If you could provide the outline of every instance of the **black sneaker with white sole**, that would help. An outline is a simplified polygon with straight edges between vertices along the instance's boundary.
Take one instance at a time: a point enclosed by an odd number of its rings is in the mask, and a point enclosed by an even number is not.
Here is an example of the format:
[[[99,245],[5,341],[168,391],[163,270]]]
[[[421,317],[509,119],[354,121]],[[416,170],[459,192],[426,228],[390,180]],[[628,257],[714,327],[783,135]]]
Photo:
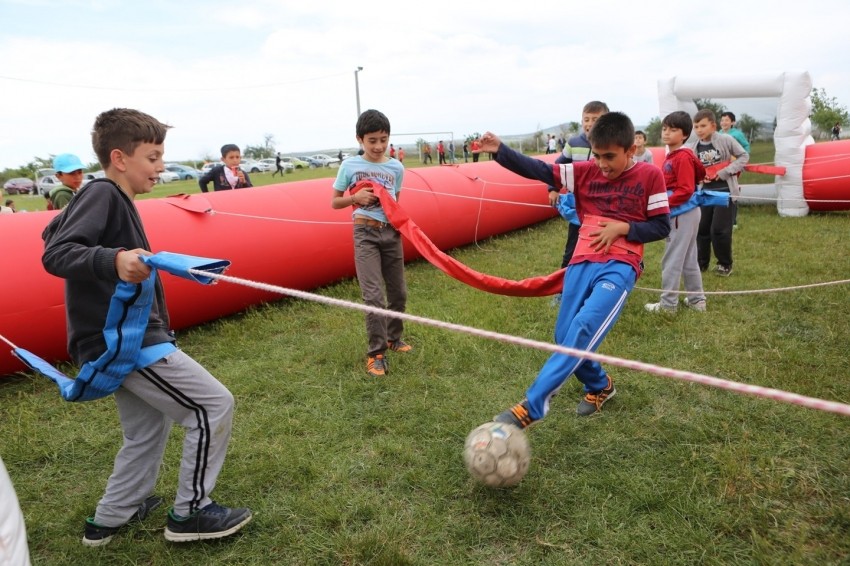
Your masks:
[[[112,539],[120,530],[129,525],[140,522],[146,518],[152,511],[161,505],[163,501],[161,497],[153,495],[147,498],[140,506],[131,518],[123,525],[115,527],[109,527],[100,525],[94,521],[94,517],[88,517],[85,522],[84,529],[84,535],[82,541],[83,545],[94,547],[108,544]]]
[[[247,508],[229,508],[213,502],[187,517],[179,517],[174,514],[173,508],[169,510],[165,538],[172,542],[185,542],[221,538],[229,536],[237,532],[252,519],[252,511]]]

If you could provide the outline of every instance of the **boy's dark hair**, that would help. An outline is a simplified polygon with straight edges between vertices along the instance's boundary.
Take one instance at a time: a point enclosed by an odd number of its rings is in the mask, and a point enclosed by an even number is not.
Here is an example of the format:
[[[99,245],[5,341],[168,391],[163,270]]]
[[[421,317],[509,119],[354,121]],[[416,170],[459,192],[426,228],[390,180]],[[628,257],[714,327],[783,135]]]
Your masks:
[[[99,162],[104,170],[111,164],[110,152],[117,148],[128,155],[132,155],[138,146],[144,143],[163,144],[167,131],[171,126],[164,124],[149,115],[134,109],[116,108],[99,114],[95,121],[92,132],[92,145]]]
[[[367,134],[375,132],[385,132],[390,135],[390,123],[388,119],[384,114],[377,110],[372,109],[368,109],[359,116],[356,125],[356,136],[363,139]]]
[[[588,135],[588,139],[593,147],[605,147],[614,145],[629,150],[634,144],[635,130],[632,122],[626,114],[619,112],[610,112],[600,116],[592,128]]]
[[[647,140],[647,136],[646,133],[641,130],[636,130],[635,132],[635,136],[637,136],[639,135],[643,137],[645,142]]]
[[[675,111],[665,116],[660,125],[670,128],[680,129],[682,131],[684,138],[688,138],[692,131],[694,121],[699,121],[695,119],[693,121],[689,114],[683,111]]]
[[[716,123],[716,119],[715,115],[713,111],[709,109],[702,109],[695,114],[693,118],[693,122],[696,123],[704,119],[708,119],[712,123]]]
[[[721,113],[720,117],[728,117],[733,123],[736,122],[736,118],[734,113],[730,111],[725,111]]]
[[[236,152],[240,152],[240,148],[235,144],[226,144],[221,147],[221,157],[224,158],[229,153],[234,151]]]
[[[606,103],[599,101],[593,101],[586,103],[582,110],[582,113],[609,113],[609,108]]]

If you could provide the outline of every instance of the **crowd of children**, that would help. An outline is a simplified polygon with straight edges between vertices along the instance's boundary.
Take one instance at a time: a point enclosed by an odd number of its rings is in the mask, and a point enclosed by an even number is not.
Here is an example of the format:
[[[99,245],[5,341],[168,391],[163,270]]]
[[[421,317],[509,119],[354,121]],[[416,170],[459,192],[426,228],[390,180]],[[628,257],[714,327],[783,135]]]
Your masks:
[[[62,185],[49,193],[53,208],[63,210],[45,229],[43,264],[48,272],[65,279],[69,353],[79,366],[99,358],[109,349],[102,330],[111,313],[117,283],[154,282],[153,305],[140,330],[145,335],[137,367],[125,375],[114,395],[125,438],[95,513],[84,521],[83,543],[92,547],[106,544],[127,524],[143,520],[164,501],[153,493],[172,420],[186,430],[176,495],[167,514],[166,539],[177,542],[226,537],[238,531],[253,518],[249,508],[220,506],[210,496],[224,462],[232,424],[234,401],[230,392],[203,367],[176,347],[159,278],[140,258],[152,253],[133,199],[152,190],[163,164],[164,141],[168,126],[140,111],[118,108],[98,115],[93,130],[93,147],[106,176],[82,186],[83,162],[71,154],[58,155],[53,162]],[[663,118],[661,135],[668,152],[660,169],[654,165],[644,132],[636,131],[629,117],[596,100],[583,107],[581,133],[568,140],[555,164],[527,157],[507,147],[490,131],[470,143],[474,162],[480,152],[489,152],[502,167],[550,185],[549,202],[553,206],[575,210],[562,262],[566,269],[555,329],[556,343],[576,349],[595,351],[621,314],[627,298],[643,270],[643,244],[666,240],[661,266],[663,291],[659,302],[645,305],[649,312],[675,312],[679,304],[696,311],[707,311],[701,272],[708,270],[712,250],[717,259],[716,274],[726,277],[732,273],[732,225],[738,192],[737,176],[748,162],[748,152],[734,136],[720,134],[712,111],[674,112]],[[404,174],[401,149],[389,144],[390,120],[378,110],[366,110],[358,118],[354,132],[362,153],[343,161],[333,184],[332,208],[351,208],[355,264],[363,301],[370,306],[404,312],[407,300],[402,239],[383,211],[376,188],[398,201]],[[614,380],[597,362],[555,353],[546,361],[521,401],[493,418],[524,428],[548,414],[551,400],[572,374],[585,386],[575,412],[583,416],[596,414],[616,393]],[[377,378],[389,374],[387,352],[408,353],[414,348],[403,340],[402,319],[366,314],[366,373]],[[250,177],[240,169],[240,148],[229,143],[221,148],[221,162],[198,180],[201,191],[251,188]],[[729,194],[728,206],[701,206],[695,195],[701,188]],[[441,164],[445,153],[442,141],[437,145]],[[151,348],[158,354],[150,361],[144,356]],[[724,112],[722,125],[735,121]],[[687,292],[680,302],[680,284]]]

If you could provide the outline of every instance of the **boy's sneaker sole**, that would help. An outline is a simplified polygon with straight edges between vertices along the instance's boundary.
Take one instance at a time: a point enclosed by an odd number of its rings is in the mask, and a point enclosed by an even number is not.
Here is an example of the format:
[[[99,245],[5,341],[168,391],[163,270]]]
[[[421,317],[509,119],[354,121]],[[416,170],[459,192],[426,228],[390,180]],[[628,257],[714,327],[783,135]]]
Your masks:
[[[154,495],[147,498],[140,506],[134,515],[123,525],[116,527],[109,527],[101,526],[94,522],[94,517],[87,517],[84,528],[84,535],[82,541],[83,545],[91,547],[102,546],[108,544],[117,533],[126,526],[143,521],[151,512],[162,504],[163,498]]]
[[[189,517],[182,519],[175,518],[173,510],[169,510],[167,526],[165,530],[165,539],[171,542],[187,542],[222,538],[232,535],[238,531],[252,520],[252,511],[247,508],[229,508],[221,506],[213,502]]]

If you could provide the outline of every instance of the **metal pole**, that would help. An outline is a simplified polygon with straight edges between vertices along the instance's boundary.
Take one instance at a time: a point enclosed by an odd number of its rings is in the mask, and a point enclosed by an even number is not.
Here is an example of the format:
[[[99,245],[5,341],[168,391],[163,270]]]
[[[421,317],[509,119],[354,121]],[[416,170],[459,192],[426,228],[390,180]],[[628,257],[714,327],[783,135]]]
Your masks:
[[[354,72],[355,79],[356,99],[356,103],[357,115],[358,119],[361,113],[360,106],[360,101],[359,84],[358,73],[363,70],[363,66],[359,66]]]

